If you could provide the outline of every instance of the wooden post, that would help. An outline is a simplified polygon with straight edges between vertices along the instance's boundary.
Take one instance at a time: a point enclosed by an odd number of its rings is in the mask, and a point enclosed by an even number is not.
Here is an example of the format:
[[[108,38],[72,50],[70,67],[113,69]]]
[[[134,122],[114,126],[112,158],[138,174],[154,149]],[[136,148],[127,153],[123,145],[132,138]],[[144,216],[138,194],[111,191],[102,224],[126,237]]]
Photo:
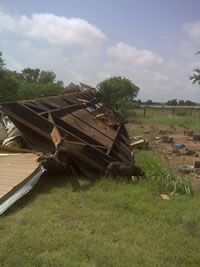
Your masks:
[[[146,113],[147,107],[144,107],[144,119],[146,117]]]

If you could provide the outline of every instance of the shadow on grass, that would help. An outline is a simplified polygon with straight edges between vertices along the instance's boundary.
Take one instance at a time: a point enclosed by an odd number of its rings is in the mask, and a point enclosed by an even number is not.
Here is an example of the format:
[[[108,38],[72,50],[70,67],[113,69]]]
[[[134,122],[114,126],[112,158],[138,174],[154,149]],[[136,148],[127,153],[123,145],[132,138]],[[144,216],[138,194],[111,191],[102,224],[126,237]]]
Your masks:
[[[33,202],[36,197],[40,194],[49,194],[53,189],[58,188],[62,188],[66,187],[67,188],[72,187],[73,192],[85,191],[91,189],[89,188],[95,185],[95,183],[100,179],[96,178],[88,178],[80,176],[81,177],[71,176],[67,175],[63,173],[53,173],[47,172],[42,175],[39,180],[33,188],[33,189],[11,206],[8,210],[4,212],[1,216],[5,216],[10,215],[14,213],[28,205]]]

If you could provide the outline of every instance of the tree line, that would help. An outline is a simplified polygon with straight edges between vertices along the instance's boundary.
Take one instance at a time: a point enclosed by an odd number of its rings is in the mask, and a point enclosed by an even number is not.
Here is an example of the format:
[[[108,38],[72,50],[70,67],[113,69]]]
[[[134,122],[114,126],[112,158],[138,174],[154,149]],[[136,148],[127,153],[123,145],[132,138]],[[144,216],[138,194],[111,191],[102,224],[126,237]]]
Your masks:
[[[0,52],[0,102],[12,101],[28,99],[32,99],[47,95],[61,93],[65,90],[64,84],[62,81],[56,80],[56,74],[52,71],[45,71],[38,68],[34,69],[30,68],[25,68],[20,72],[12,71],[6,68],[5,62],[3,58],[2,52]]]
[[[65,90],[64,84],[62,81],[56,80],[56,74],[52,71],[45,71],[38,68],[34,69],[30,68],[25,68],[20,72],[12,71],[6,68],[6,65],[1,52],[0,53],[0,102],[20,100],[28,99],[32,99],[43,96],[52,94],[63,93]],[[118,76],[114,76],[103,81],[98,84],[97,88],[104,96],[121,114],[126,115],[127,111],[135,107],[136,103],[138,105],[144,104],[148,105],[157,104],[165,104],[151,101],[153,100],[147,100],[145,103],[140,100],[135,100],[140,90],[141,89],[137,86],[130,80],[124,77]],[[165,103],[167,105],[194,106],[199,104],[189,100],[181,100],[173,99],[169,100]],[[192,83],[196,83],[200,85],[200,68],[193,69],[193,75],[189,77]],[[200,54],[200,51],[195,54]]]

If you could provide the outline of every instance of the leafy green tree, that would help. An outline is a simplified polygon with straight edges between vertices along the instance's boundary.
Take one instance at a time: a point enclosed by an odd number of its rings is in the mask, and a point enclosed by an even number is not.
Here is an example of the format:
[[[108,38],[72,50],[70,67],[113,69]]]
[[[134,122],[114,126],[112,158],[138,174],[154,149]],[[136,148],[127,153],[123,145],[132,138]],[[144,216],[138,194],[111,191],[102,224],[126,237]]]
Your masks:
[[[178,105],[183,106],[185,105],[185,101],[183,100],[179,100]]]
[[[29,83],[33,83],[38,81],[40,72],[40,69],[37,68],[37,69],[26,68],[22,70],[22,74],[25,81]]]
[[[186,100],[185,103],[186,106],[195,106],[197,104],[195,102],[188,100]]]
[[[0,73],[0,102],[3,102],[12,101],[18,98],[19,83],[18,82],[12,74],[7,70],[2,70],[1,68]]]
[[[152,105],[153,104],[152,100],[147,100],[146,104],[148,105]]]
[[[38,82],[42,84],[54,83],[56,79],[56,74],[54,72],[50,71],[41,71],[39,77]]]
[[[18,94],[18,98],[23,100],[24,99],[32,99],[37,98],[43,96],[55,94],[64,92],[64,83],[61,81],[56,81],[56,75],[54,72],[50,71],[41,71],[41,70],[37,68],[38,69],[25,68],[21,73],[13,72],[13,74],[20,83],[20,86]]]
[[[65,89],[62,81],[56,80],[56,74],[51,71],[42,71],[38,68],[34,69],[30,68],[26,68],[21,71],[23,72],[18,72],[9,70],[5,68],[5,62],[2,56],[2,52],[0,52],[0,102],[12,101],[37,98],[43,96],[55,94],[59,93],[63,93]]]
[[[171,105],[175,106],[176,104],[177,106],[177,99],[172,99],[171,101]]]
[[[5,69],[5,61],[3,60],[3,56],[1,51],[0,54],[0,102],[12,101],[12,100],[17,98],[18,94],[19,84],[17,80],[15,78],[10,71]]]
[[[2,52],[0,50],[0,69],[4,69],[3,68],[5,65],[5,63],[2,57]]]
[[[198,84],[200,85],[200,68],[196,68],[192,71],[194,72],[192,76],[189,77],[193,84],[197,83]],[[199,50],[196,54],[196,55],[200,54],[200,52]]]
[[[116,76],[109,78],[101,82],[97,85],[97,88],[101,94],[103,94],[108,101],[117,108],[118,105],[119,107],[119,101],[123,100],[124,101],[131,101],[137,96],[140,89],[130,80],[124,77]]]
[[[173,100],[168,100],[166,103],[166,105],[176,106],[178,104],[177,99],[171,99]]]

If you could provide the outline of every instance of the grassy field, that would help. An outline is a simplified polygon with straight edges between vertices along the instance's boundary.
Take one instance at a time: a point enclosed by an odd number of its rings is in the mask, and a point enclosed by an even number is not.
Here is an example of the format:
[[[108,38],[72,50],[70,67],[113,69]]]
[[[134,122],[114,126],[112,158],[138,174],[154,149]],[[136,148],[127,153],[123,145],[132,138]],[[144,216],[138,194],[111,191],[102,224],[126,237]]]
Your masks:
[[[136,153],[136,161],[145,171],[149,171],[147,178],[137,183],[127,183],[123,181],[115,181],[111,179],[90,180],[82,178],[76,183],[73,178],[57,175],[44,175],[31,192],[16,203],[0,217],[0,266],[122,266],[200,266],[200,211],[199,207],[200,195],[197,191],[191,196],[180,194],[170,195],[171,188],[164,189],[159,182],[157,183],[153,177],[157,177],[160,182],[164,172],[168,176],[168,171],[164,169],[156,154],[149,150]],[[143,118],[139,115],[133,120],[152,123],[154,118]],[[158,120],[167,123],[168,114],[160,116],[157,112]],[[170,200],[163,200],[160,196],[160,192],[169,194]],[[170,117],[168,123],[174,119]],[[196,117],[196,125],[199,125]]]
[[[20,200],[1,217],[0,224],[0,266],[7,266],[190,266],[199,266],[200,260],[200,215],[199,206],[200,196],[196,194],[192,197],[179,195],[171,197],[169,201],[160,199],[158,192],[144,182],[136,184],[128,184],[124,182],[117,182],[110,180],[100,180],[93,184],[86,180],[80,180],[80,187],[72,185],[65,177],[47,176],[42,178],[29,195]]]
[[[181,125],[192,129],[196,131],[200,131],[200,127],[199,123],[200,119],[200,109],[188,109],[178,108],[176,109],[174,114],[173,115],[173,110],[169,108],[156,108],[148,107],[146,110],[146,114],[144,118],[144,108],[138,108],[133,111],[133,115],[129,118],[129,121],[133,122],[142,123],[147,123],[153,125],[159,124],[174,125]]]

